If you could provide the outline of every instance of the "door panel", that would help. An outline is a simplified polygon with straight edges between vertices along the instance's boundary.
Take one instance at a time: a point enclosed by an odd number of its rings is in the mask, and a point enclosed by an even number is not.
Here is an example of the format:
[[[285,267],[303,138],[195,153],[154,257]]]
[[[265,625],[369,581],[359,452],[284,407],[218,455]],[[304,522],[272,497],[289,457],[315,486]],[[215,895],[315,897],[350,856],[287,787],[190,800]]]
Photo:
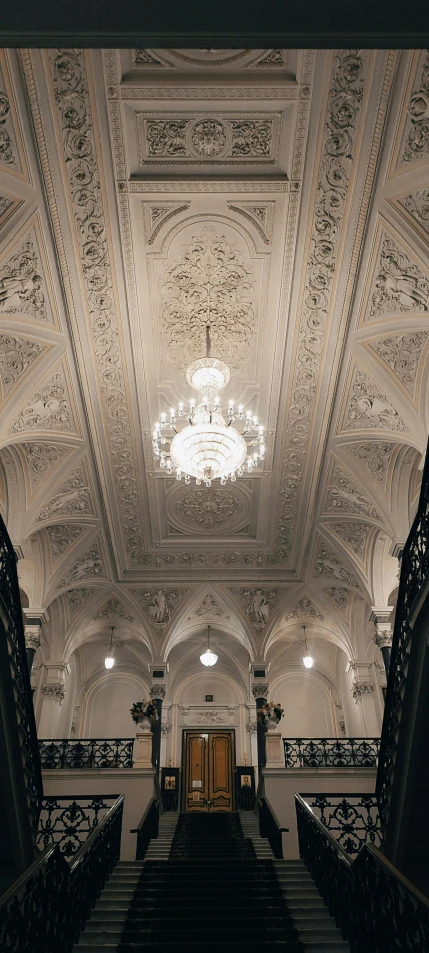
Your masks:
[[[233,806],[232,788],[233,778],[233,739],[231,731],[217,732],[213,731],[205,732],[190,731],[185,733],[184,755],[185,799],[184,810],[192,812],[198,812],[211,810],[222,811],[231,811]]]
[[[207,799],[209,795],[208,790],[208,738],[207,734],[189,734],[187,737],[186,756],[186,810],[191,811],[197,811],[206,810]]]

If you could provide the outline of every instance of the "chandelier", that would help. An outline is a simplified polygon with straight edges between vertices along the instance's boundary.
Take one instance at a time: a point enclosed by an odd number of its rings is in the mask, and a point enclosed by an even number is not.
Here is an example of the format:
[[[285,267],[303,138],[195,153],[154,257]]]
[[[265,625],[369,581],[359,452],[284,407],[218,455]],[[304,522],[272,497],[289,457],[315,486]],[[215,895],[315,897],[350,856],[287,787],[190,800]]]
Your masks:
[[[228,365],[221,360],[211,357],[210,326],[206,327],[206,357],[194,361],[186,371],[186,381],[198,394],[198,398],[190,400],[189,411],[185,411],[183,402],[179,403],[177,411],[171,407],[169,414],[163,413],[153,432],[153,452],[161,468],[166,470],[168,475],[175,473],[177,480],[189,484],[192,476],[198,485],[211,486],[213,480],[220,480],[221,485],[225,485],[228,479],[232,482],[245,473],[252,473],[265,456],[264,428],[250,410],[246,412],[241,404],[235,412],[233,401],[229,401],[225,414],[221,411],[219,393],[229,384],[230,372]],[[238,431],[233,425],[237,420],[242,422],[242,429]],[[179,429],[178,420],[183,418],[188,422]]]
[[[218,657],[210,648],[210,625],[207,625],[207,648],[205,652],[200,655],[200,660],[203,665],[210,667],[216,664]]]
[[[112,625],[111,630],[110,646],[109,651],[106,655],[104,662],[106,670],[110,670],[114,665],[115,661],[113,653],[113,634],[115,627]]]
[[[305,654],[303,658],[303,662],[304,666],[308,669],[312,668],[314,662],[313,658],[310,654],[308,649],[306,637],[306,627],[304,624],[302,627],[304,631],[304,638]]]

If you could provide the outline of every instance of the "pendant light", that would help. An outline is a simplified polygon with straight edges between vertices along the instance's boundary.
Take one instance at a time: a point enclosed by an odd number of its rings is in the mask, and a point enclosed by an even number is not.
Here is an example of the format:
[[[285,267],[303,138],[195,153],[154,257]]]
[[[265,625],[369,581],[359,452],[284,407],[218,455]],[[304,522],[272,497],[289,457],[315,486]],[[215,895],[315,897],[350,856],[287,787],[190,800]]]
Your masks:
[[[304,634],[304,638],[305,654],[303,658],[303,662],[304,666],[308,669],[312,668],[314,662],[313,657],[309,654],[306,637],[306,627],[307,626],[303,625]]]
[[[113,632],[115,627],[113,625],[111,628],[111,635],[109,652],[107,654],[104,660],[105,667],[108,671],[114,666],[115,660],[113,654]]]
[[[207,648],[205,652],[200,656],[200,660],[203,665],[210,667],[216,664],[218,656],[210,650],[210,624],[207,627]]]

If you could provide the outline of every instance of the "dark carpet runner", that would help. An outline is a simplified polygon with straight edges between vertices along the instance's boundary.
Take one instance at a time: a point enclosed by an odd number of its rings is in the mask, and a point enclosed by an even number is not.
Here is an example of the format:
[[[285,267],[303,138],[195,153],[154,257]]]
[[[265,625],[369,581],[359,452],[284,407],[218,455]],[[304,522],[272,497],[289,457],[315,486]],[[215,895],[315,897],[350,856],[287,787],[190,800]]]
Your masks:
[[[171,953],[175,949],[213,953],[221,949],[265,953],[272,949],[284,953],[304,953],[304,947],[298,940],[271,862],[256,860],[251,840],[243,837],[238,814],[185,814],[180,817],[169,860],[146,862],[131,904],[118,949],[120,953],[150,949],[157,953]]]

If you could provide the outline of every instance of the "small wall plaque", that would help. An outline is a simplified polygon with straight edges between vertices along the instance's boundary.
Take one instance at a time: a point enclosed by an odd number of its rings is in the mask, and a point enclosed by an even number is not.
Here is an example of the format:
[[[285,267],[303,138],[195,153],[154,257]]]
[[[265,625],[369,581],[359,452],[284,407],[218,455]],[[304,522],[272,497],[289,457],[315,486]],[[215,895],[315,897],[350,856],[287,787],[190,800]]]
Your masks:
[[[208,702],[213,702],[214,696],[212,695],[206,695],[205,697],[205,701]]]
[[[202,786],[202,781],[200,780],[196,781],[193,781],[192,783],[192,787],[195,788],[201,788]]]

